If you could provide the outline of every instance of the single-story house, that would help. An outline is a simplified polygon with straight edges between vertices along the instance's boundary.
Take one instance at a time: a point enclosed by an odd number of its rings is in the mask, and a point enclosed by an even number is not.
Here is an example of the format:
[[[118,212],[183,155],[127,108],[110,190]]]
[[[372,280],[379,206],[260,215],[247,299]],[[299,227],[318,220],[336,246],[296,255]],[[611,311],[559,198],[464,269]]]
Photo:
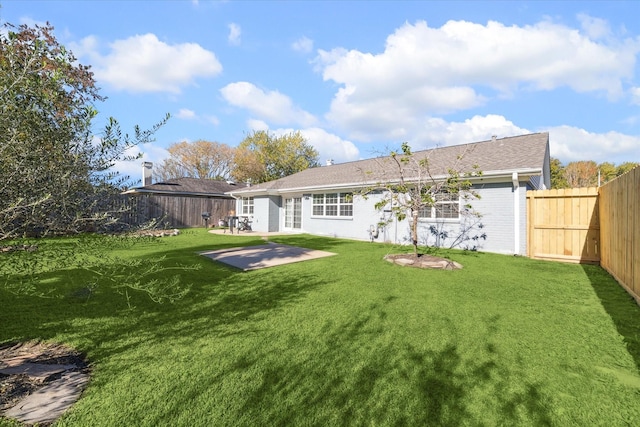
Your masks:
[[[466,202],[456,195],[448,195],[437,200],[436,207],[421,212],[419,220],[420,244],[469,248],[498,253],[527,255],[526,190],[550,189],[549,133],[536,133],[520,136],[492,139],[485,141],[415,152],[414,158],[428,158],[429,173],[435,181],[447,179],[449,168],[455,168],[462,173],[480,170],[481,174],[471,177],[472,189],[481,198],[471,201],[473,209],[481,215],[478,221],[470,224],[463,214]],[[359,195],[362,190],[375,188],[377,183],[397,180],[398,176],[391,157],[380,157],[370,159],[311,168],[280,179],[248,187],[240,187],[227,193],[237,199],[237,215],[250,217],[253,230],[265,232],[302,232],[316,235],[397,243],[410,243],[410,217],[401,221],[391,216],[388,209],[376,209],[375,205],[383,196],[381,191],[373,191],[367,198]],[[390,220],[385,227],[377,227],[381,220]],[[409,175],[404,177],[409,181],[418,178]],[[465,238],[459,239],[462,233],[467,233]]]
[[[150,182],[151,176],[147,171],[150,167],[147,161],[143,166],[143,185],[127,190],[123,194],[136,197],[131,199],[133,203],[129,223],[142,224],[151,220],[157,220],[169,227],[181,228],[186,227],[200,227],[205,226],[204,213],[208,213],[207,225],[211,226],[217,224],[219,220],[226,219],[230,212],[234,210],[236,202],[229,192],[239,188],[236,184],[222,180],[203,179],[184,177],[154,183]]]

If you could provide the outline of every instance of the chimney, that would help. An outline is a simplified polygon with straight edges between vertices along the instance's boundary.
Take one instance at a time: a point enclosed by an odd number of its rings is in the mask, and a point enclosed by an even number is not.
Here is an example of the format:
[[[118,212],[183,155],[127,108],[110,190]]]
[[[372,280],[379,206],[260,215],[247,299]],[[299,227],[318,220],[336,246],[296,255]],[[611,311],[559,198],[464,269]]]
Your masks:
[[[152,184],[152,173],[153,163],[151,162],[143,162],[142,164],[143,168],[142,175],[142,185],[143,187]]]
[[[491,139],[494,143],[497,139],[497,135],[492,135],[491,138]]]
[[[327,159],[326,162],[326,166],[330,166],[334,164],[334,160],[332,159]]]

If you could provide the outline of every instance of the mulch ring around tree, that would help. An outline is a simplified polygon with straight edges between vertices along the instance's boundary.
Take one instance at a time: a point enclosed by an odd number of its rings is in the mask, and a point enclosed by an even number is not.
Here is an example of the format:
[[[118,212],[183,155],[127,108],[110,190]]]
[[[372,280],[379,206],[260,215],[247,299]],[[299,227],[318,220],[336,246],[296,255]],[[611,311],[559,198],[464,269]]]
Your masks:
[[[409,254],[398,254],[386,255],[384,259],[392,263],[402,266],[417,268],[428,269],[455,270],[464,268],[462,265],[454,261],[441,257],[425,254],[415,254],[411,253]]]
[[[38,342],[26,342],[0,345],[0,416],[17,420],[26,424],[48,425],[54,422],[74,403],[78,400],[89,381],[89,367],[83,356],[79,352],[64,345]]]

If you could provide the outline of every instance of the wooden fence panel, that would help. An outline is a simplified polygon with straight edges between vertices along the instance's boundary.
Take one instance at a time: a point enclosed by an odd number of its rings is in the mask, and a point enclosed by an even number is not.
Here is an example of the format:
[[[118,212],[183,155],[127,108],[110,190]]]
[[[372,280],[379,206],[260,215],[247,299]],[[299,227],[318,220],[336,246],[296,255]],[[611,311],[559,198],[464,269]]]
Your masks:
[[[640,166],[614,180],[607,183],[599,189],[599,199],[601,222],[602,249],[601,266],[607,270],[636,300],[640,305]]]
[[[211,216],[208,226],[217,225],[218,220],[226,218],[231,210],[235,210],[235,199],[175,196],[150,194],[137,196],[123,196],[111,203],[117,204],[122,211],[119,215],[121,221],[132,227],[143,225],[152,220],[160,221],[161,226],[175,228],[204,227],[205,224],[201,214],[208,211]]]
[[[534,258],[570,262],[595,263],[600,262],[600,231],[598,201],[598,188],[577,188],[572,189],[527,191],[528,244],[528,256]]]
[[[201,216],[203,212],[209,212],[211,216],[209,225],[215,225],[219,219],[227,218],[228,211],[235,209],[235,200],[214,198],[192,197],[182,197],[158,195],[152,195],[147,202],[148,204],[148,218],[161,218],[171,227],[181,228],[188,227],[204,227],[204,222]]]

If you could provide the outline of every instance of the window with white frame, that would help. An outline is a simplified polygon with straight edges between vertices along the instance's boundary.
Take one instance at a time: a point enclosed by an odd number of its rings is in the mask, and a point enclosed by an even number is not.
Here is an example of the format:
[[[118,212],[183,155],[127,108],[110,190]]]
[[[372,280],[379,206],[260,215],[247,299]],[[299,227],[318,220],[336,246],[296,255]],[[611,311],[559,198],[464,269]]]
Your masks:
[[[254,211],[254,201],[253,197],[242,197],[240,203],[241,201],[241,214],[244,215],[253,215]]]
[[[459,219],[460,205],[459,194],[456,193],[442,192],[434,195],[435,202],[433,206],[423,207],[419,213],[419,218],[434,219]]]
[[[353,217],[353,197],[352,193],[327,193],[325,194],[314,194],[312,204],[312,216],[338,217]]]

